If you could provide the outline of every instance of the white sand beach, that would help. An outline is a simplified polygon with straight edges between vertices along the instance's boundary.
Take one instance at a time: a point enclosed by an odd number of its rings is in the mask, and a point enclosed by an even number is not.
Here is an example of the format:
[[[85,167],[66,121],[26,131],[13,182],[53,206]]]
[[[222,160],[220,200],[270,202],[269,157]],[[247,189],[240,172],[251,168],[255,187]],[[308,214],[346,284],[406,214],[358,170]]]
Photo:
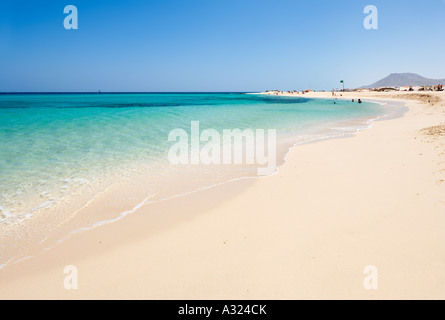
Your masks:
[[[0,299],[131,299],[445,299],[445,104],[445,93],[346,93],[336,98],[373,99],[405,101],[409,111],[402,117],[373,123],[373,127],[346,138],[328,140],[294,147],[288,155],[287,162],[275,176],[233,182],[181,197],[143,206],[120,221],[77,234],[45,252],[36,251],[34,257],[5,267],[0,272]],[[64,267],[71,264],[78,269],[79,286],[77,290],[66,290],[64,286]],[[378,268],[378,290],[365,290],[364,284],[366,265]],[[305,97],[332,98],[329,93],[309,93]],[[443,125],[429,130],[423,129]]]

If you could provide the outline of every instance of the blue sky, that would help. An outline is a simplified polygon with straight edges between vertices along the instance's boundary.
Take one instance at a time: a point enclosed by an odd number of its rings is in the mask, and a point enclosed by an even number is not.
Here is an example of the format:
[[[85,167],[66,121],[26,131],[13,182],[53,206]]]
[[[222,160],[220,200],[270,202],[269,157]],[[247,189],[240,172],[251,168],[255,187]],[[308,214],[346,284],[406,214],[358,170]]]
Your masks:
[[[347,87],[355,87],[372,83],[394,72],[414,72],[430,78],[445,78],[445,0],[335,0],[304,1],[298,0],[161,0],[157,1],[73,0],[14,1],[0,3],[0,92],[32,91],[234,91],[259,91],[267,89],[330,89],[340,87],[339,80],[344,79]],[[367,30],[363,27],[364,7],[370,4],[379,8],[379,30]],[[66,30],[63,26],[64,15],[63,10],[66,5],[74,5],[78,8],[79,30]]]

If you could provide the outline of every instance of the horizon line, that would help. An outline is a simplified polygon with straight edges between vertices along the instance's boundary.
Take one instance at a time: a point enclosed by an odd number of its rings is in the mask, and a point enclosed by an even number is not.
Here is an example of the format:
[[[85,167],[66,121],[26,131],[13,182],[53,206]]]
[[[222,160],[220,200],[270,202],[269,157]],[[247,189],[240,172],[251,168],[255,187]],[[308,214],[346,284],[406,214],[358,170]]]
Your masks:
[[[47,91],[24,91],[22,92],[0,92],[0,95],[15,94],[195,94],[218,93],[224,93],[228,94],[233,93],[259,93],[263,91],[133,91],[90,91]]]

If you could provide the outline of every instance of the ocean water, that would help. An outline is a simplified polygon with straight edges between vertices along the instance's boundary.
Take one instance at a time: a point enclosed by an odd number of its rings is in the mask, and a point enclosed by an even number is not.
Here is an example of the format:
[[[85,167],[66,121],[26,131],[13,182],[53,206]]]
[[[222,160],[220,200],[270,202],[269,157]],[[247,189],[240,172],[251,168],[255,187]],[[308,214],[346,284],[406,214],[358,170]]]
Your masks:
[[[73,189],[88,185],[95,181],[102,181],[109,173],[142,165],[148,170],[152,169],[158,173],[169,166],[167,156],[172,143],[167,140],[170,130],[181,128],[189,132],[191,121],[199,121],[201,129],[212,128],[220,132],[224,129],[276,129],[279,137],[285,137],[289,140],[315,135],[315,129],[334,129],[336,124],[339,131],[345,128],[337,124],[358,120],[371,119],[382,115],[382,109],[379,105],[371,103],[358,104],[347,101],[322,100],[238,94],[38,94],[34,95],[0,95],[0,223],[9,224],[29,219],[40,208],[50,206]]]
[[[308,140],[341,135],[366,126],[370,120],[383,115],[383,108],[378,104],[365,102],[361,104],[339,100],[334,105],[334,100],[277,97],[234,93],[228,94],[179,94],[0,94],[0,227],[3,233],[13,226],[22,225],[64,201],[66,212],[57,211],[58,215],[71,214],[68,199],[78,197],[87,189],[89,198],[123,178],[143,174],[146,187],[144,197],[160,193],[165,197],[242,176],[253,175],[247,168],[227,166],[217,167],[184,167],[181,174],[186,174],[193,183],[181,183],[174,179],[179,169],[169,163],[167,156],[172,143],[167,140],[170,130],[181,128],[189,132],[191,121],[199,121],[201,130],[211,128],[221,132],[225,129],[276,129],[281,148],[278,157],[281,164],[288,146]],[[176,183],[181,184],[182,188],[173,188]],[[157,186],[164,182],[162,190]]]

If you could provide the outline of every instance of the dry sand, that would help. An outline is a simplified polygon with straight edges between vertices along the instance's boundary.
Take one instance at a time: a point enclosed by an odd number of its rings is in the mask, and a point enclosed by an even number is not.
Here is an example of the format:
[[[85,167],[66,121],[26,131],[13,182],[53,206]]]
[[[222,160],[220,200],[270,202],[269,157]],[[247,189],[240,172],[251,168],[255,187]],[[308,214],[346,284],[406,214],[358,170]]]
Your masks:
[[[409,110],[404,117],[374,123],[372,129],[363,131],[350,138],[329,140],[293,148],[287,158],[287,164],[273,177],[237,181],[179,198],[144,206],[123,220],[76,235],[44,253],[0,270],[0,298],[62,299],[135,298],[162,299],[424,299],[445,299],[445,139],[441,125],[445,124],[445,94],[429,92],[429,96],[406,93],[361,94],[344,94],[344,98],[406,99]],[[65,290],[64,285],[64,267],[72,264],[78,268],[79,290]],[[363,283],[365,278],[364,268],[369,265],[378,267],[378,290],[365,290]],[[304,96],[332,98],[330,93],[313,93]]]

